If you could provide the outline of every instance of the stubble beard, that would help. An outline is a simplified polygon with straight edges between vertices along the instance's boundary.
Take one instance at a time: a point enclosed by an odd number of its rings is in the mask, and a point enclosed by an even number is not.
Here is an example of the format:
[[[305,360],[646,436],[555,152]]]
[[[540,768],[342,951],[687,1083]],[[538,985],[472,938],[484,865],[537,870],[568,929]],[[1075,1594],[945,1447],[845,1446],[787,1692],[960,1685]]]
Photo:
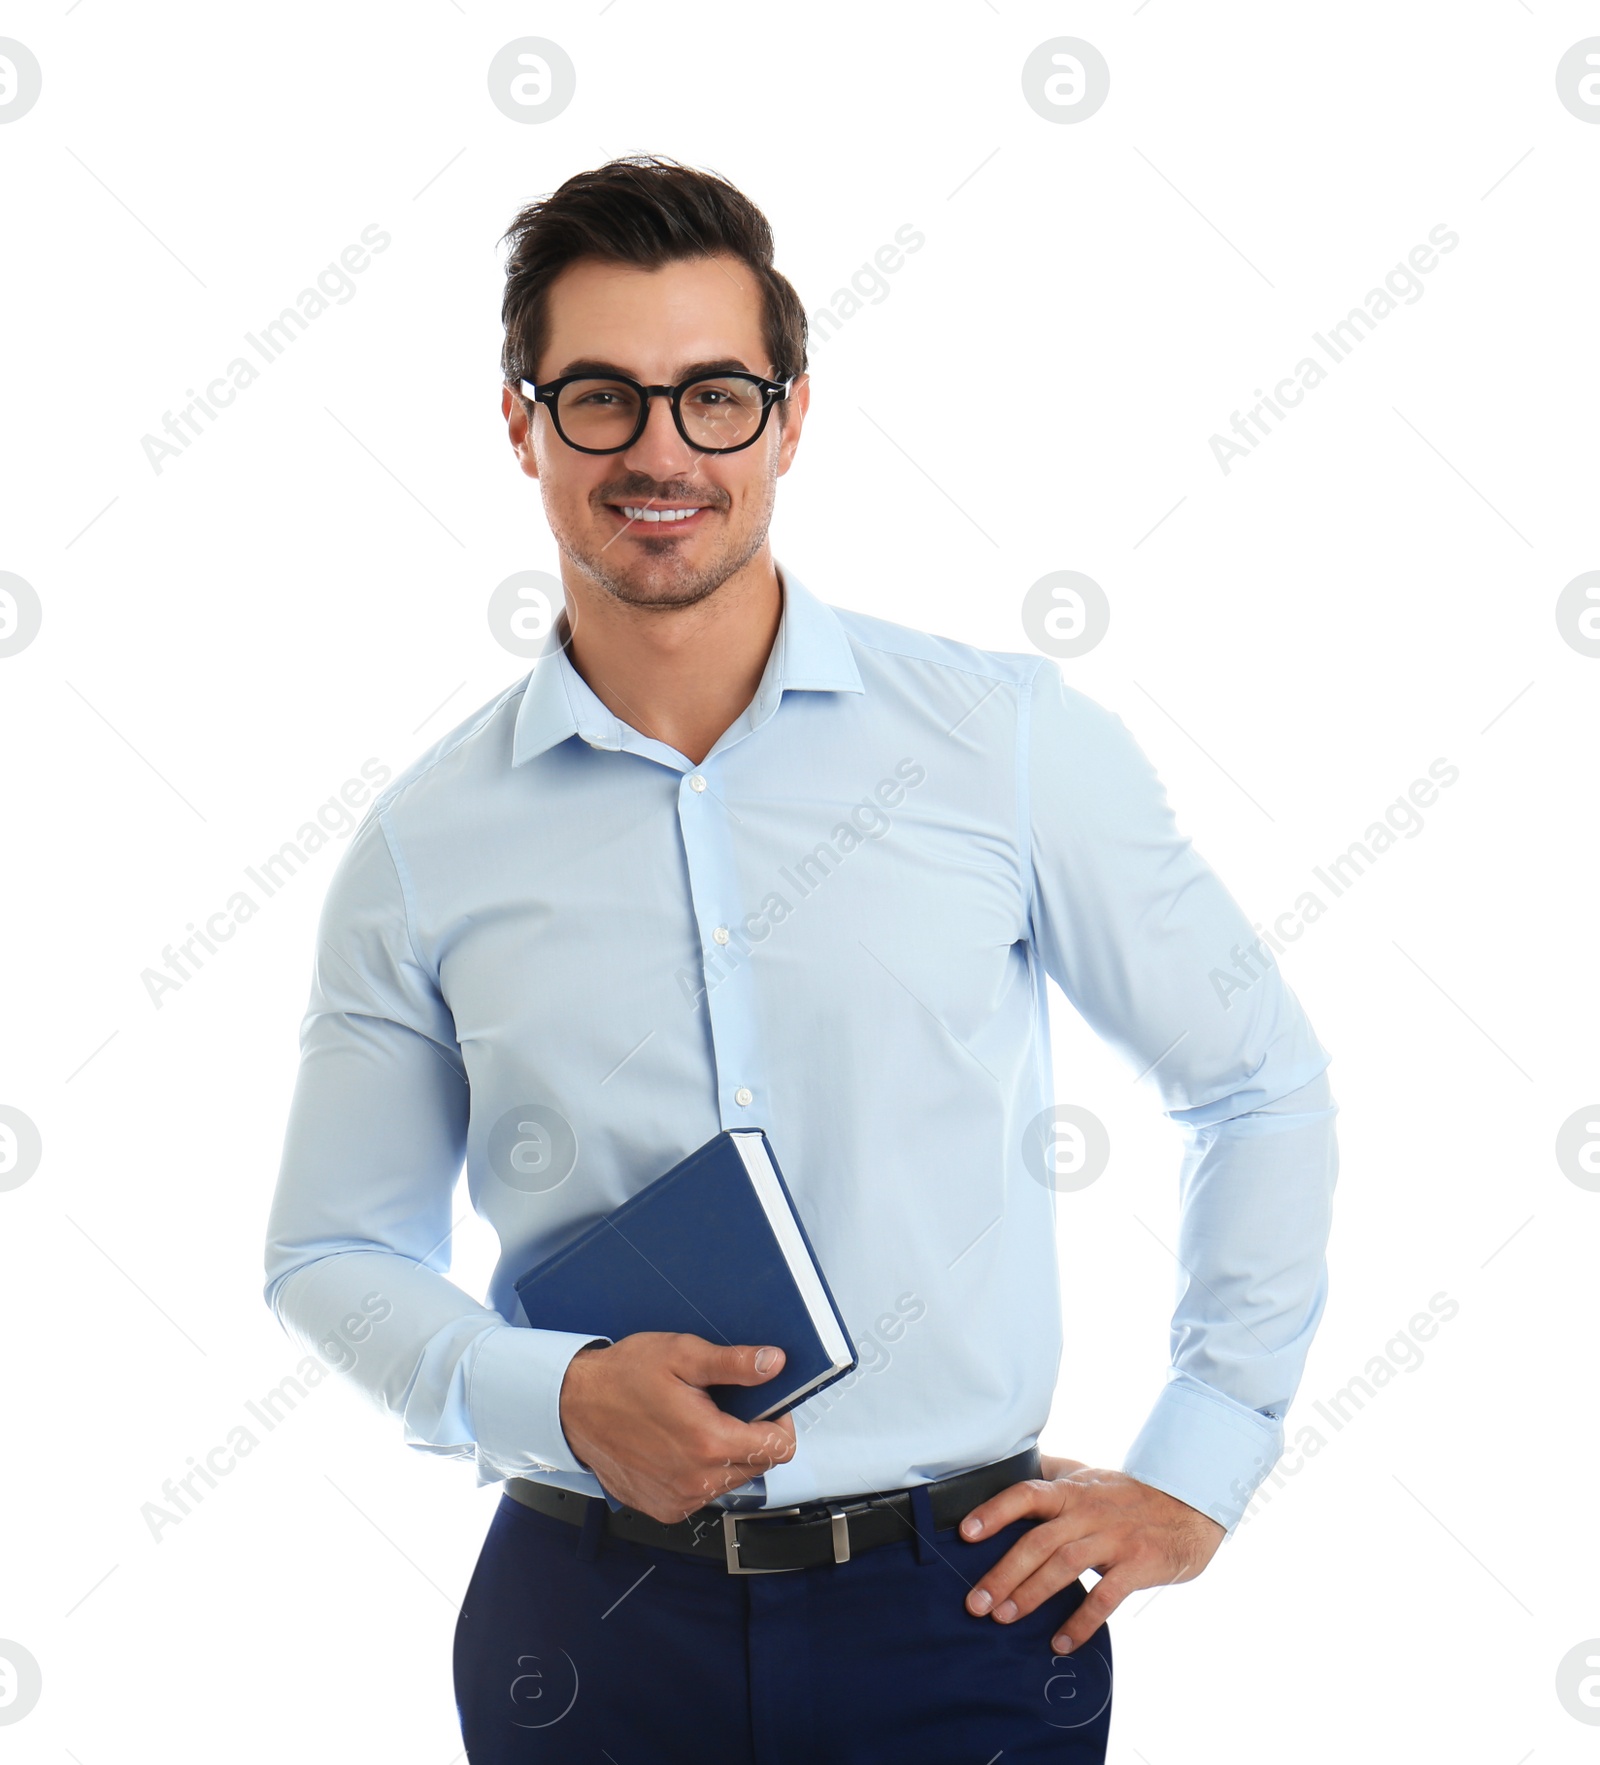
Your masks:
[[[650,610],[672,610],[692,606],[709,598],[758,554],[766,542],[775,494],[770,485],[765,505],[742,535],[727,536],[723,547],[709,560],[693,567],[679,557],[680,543],[672,538],[653,539],[639,536],[637,526],[618,539],[596,547],[579,546],[569,537],[556,536],[562,553],[607,595],[622,605]],[[630,566],[619,553],[621,545],[633,546],[635,560]]]

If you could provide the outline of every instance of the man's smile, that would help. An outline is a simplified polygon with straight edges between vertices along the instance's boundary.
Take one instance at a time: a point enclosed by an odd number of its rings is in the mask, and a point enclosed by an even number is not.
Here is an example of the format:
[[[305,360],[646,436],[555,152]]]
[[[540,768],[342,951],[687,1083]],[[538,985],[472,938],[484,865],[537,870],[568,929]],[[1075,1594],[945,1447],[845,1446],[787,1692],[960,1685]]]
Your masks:
[[[607,502],[604,506],[625,524],[636,523],[677,530],[686,530],[703,524],[703,517],[715,512],[710,505],[672,502],[662,503],[651,502],[641,503]]]

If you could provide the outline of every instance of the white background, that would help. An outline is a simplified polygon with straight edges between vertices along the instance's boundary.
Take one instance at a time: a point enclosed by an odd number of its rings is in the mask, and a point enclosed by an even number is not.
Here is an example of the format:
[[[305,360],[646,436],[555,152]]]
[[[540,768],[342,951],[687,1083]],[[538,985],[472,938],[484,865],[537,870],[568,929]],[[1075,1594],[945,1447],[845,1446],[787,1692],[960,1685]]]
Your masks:
[[[490,635],[487,596],[511,572],[556,564],[533,484],[515,471],[498,414],[500,235],[521,203],[616,153],[660,150],[731,176],[770,214],[784,267],[814,313],[907,222],[927,241],[813,358],[813,410],[773,528],[776,555],[826,600],[995,648],[1025,650],[1021,597],[1048,570],[1086,571],[1111,601],[1110,634],[1065,675],[1127,720],[1165,780],[1182,824],[1255,920],[1278,914],[1440,756],[1461,776],[1283,958],[1332,1062],[1341,1147],[1330,1304],[1289,1423],[1326,1436],[1190,1586],[1135,1596],[1114,1619],[1118,1764],[1444,1757],[1465,1765],[1593,1759],[1600,1736],[1561,1708],[1557,1663],[1600,1629],[1593,1523],[1593,1290],[1600,1199],[1558,1168],[1556,1130],[1594,1100],[1596,660],[1562,641],[1555,597],[1597,557],[1594,315],[1600,135],[1557,101],[1555,64],[1600,14],[1561,0],[1275,5],[962,3],[789,8],[452,4],[170,8],[15,4],[0,22],[43,66],[40,102],[0,134],[4,406],[0,567],[28,580],[44,607],[38,640],[0,665],[5,840],[0,1099],[40,1128],[39,1172],[0,1198],[0,1325],[7,1343],[0,1633],[39,1659],[43,1698],[3,1739],[16,1761],[362,1756],[448,1765],[461,1755],[449,1674],[455,1613],[495,1501],[463,1462],[429,1459],[331,1378],[158,1543],[140,1510],[238,1425],[299,1358],[261,1302],[261,1251],[333,842],[159,1010],[139,977],[374,756],[395,770],[527,669]],[[1178,1134],[1061,1005],[1056,1092],[1108,1123],[1112,1166],[1059,1208],[1067,1348],[1045,1449],[1115,1466],[1160,1387],[1171,1298]],[[374,222],[393,244],[182,456],[154,472],[140,444]],[[1277,430],[1224,475],[1208,445],[1441,223],[1461,242]],[[500,46],[530,32],[557,40],[578,69],[572,105],[535,127],[500,114],[484,77]],[[1058,127],[1023,101],[1023,59],[1062,33],[1093,42],[1111,66],[1110,98],[1093,118]],[[1316,1412],[1442,1292],[1460,1312],[1337,1433]],[[468,1219],[452,1276],[481,1298],[492,1248]],[[986,392],[1026,382],[1016,428],[996,432]]]

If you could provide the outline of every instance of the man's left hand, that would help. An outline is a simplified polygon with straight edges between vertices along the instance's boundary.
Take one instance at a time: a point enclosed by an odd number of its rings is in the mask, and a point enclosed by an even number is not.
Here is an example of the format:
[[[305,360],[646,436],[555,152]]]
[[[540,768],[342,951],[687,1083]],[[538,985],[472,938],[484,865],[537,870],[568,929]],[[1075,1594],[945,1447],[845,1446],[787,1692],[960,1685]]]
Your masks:
[[[960,1525],[963,1539],[985,1537],[1023,1517],[1038,1520],[981,1579],[967,1596],[967,1610],[1005,1623],[1030,1612],[1092,1568],[1101,1577],[1052,1642],[1056,1654],[1067,1654],[1090,1638],[1129,1594],[1141,1588],[1191,1580],[1205,1568],[1225,1536],[1224,1527],[1189,1505],[1122,1472],[1087,1467],[1076,1461],[1041,1456],[1042,1478],[1016,1483],[973,1509]]]

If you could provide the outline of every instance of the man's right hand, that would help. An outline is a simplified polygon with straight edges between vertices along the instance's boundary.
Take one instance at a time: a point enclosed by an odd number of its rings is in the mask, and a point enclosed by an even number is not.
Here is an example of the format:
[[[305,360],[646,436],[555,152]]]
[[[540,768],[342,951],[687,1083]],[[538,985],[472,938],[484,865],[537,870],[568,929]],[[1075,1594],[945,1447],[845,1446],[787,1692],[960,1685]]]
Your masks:
[[[791,1413],[765,1423],[746,1424],[719,1408],[707,1394],[708,1385],[762,1385],[783,1367],[782,1349],[717,1345],[688,1333],[640,1332],[608,1346],[581,1349],[568,1364],[559,1399],[560,1422],[572,1451],[619,1503],[665,1523],[679,1522],[710,1501],[795,1456],[795,1430]],[[757,1354],[772,1358],[758,1370]]]

